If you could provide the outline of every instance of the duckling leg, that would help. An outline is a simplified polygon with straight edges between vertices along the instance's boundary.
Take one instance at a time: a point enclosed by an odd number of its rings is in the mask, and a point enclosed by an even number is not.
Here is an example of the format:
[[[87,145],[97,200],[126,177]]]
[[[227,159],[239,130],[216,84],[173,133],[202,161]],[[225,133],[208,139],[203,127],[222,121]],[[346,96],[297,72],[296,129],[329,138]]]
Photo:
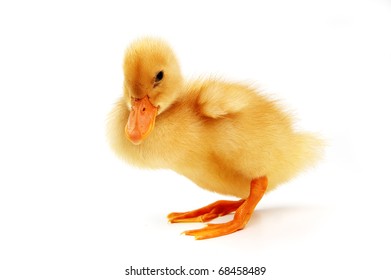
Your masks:
[[[192,222],[206,222],[218,217],[226,215],[237,210],[246,200],[242,199],[237,201],[221,200],[215,202],[204,207],[191,211],[179,213],[178,212],[170,213],[167,217],[171,223]]]
[[[263,196],[266,191],[268,182],[266,177],[260,177],[251,181],[251,185],[250,194],[248,198],[243,201],[241,205],[237,208],[233,220],[229,222],[220,224],[209,224],[205,227],[200,229],[192,230],[185,231],[184,234],[194,236],[197,240],[212,238],[221,236],[229,234],[239,230],[243,229],[247,223],[249,221],[256,206]]]

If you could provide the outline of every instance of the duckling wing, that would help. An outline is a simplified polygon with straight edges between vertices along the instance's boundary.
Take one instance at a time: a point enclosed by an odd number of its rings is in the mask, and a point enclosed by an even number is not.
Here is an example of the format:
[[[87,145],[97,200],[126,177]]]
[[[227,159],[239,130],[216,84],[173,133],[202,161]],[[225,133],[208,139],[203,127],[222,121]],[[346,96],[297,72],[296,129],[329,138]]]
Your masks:
[[[205,81],[202,86],[199,93],[198,99],[198,103],[201,113],[205,116],[212,118],[221,118],[226,116],[232,114],[239,112],[245,108],[250,104],[254,94],[252,90],[245,86],[240,84],[228,83],[216,80]]]

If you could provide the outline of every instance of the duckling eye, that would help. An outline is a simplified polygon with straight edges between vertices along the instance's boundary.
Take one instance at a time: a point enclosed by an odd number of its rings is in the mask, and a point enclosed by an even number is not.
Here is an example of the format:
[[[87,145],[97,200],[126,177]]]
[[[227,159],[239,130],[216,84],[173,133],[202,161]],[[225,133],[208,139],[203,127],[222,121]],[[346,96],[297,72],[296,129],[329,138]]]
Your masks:
[[[162,71],[160,71],[156,74],[155,79],[155,83],[159,83],[163,78],[164,76],[164,72]]]

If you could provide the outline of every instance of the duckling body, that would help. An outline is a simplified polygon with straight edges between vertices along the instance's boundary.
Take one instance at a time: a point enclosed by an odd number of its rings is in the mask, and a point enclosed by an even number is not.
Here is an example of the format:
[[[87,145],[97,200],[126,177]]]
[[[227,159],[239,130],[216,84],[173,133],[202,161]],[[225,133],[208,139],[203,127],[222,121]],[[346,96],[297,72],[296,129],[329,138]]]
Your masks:
[[[273,101],[263,96],[247,85],[227,82],[216,79],[204,79],[188,82],[183,81],[171,49],[162,41],[154,39],[145,39],[135,43],[126,54],[124,66],[125,77],[124,94],[112,111],[108,123],[110,143],[116,153],[133,165],[148,168],[162,168],[171,169],[185,176],[204,189],[241,198],[238,202],[220,202],[214,205],[183,213],[173,213],[169,215],[169,221],[176,222],[208,221],[212,218],[237,210],[234,219],[229,225],[209,226],[200,230],[184,232],[199,239],[215,237],[231,233],[244,227],[256,205],[265,192],[292,178],[301,170],[314,163],[318,157],[322,142],[317,137],[307,133],[299,133],[293,129],[291,117]],[[149,121],[142,125],[130,115],[140,114],[141,123],[144,114],[154,116],[153,124]],[[150,104],[155,112],[151,113],[142,106],[138,114],[134,112],[141,99]],[[169,79],[170,75],[174,85],[164,85]],[[171,90],[156,89],[162,85],[167,87]],[[175,66],[173,70],[169,66],[171,61]],[[165,54],[170,58],[164,60]],[[153,68],[149,73],[147,68]],[[249,198],[257,196],[255,200]]]

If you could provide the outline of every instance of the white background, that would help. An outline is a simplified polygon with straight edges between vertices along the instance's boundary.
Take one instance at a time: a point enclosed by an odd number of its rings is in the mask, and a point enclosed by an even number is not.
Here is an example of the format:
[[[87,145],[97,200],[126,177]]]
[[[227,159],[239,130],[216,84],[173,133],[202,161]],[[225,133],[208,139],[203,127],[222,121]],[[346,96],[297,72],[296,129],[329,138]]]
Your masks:
[[[241,1],[122,1],[7,1],[0,4],[0,279],[132,279],[123,272],[130,266],[205,268],[218,270],[222,266],[267,266],[265,277],[239,277],[245,279],[351,279],[355,278],[390,279],[390,181],[389,176],[390,138],[389,134],[391,79],[391,3],[385,0],[349,1],[345,0],[321,1]],[[214,74],[228,79],[246,81],[281,101],[298,119],[298,128],[318,132],[328,141],[323,162],[265,197],[259,205],[246,229],[235,234],[205,241],[196,241],[180,232],[202,226],[197,224],[168,224],[165,217],[169,212],[191,210],[223,197],[202,190],[186,179],[170,171],[145,171],[126,165],[110,151],[105,138],[105,119],[112,105],[122,93],[122,57],[127,44],[141,35],[156,35],[165,39],[176,49],[185,77]]]

